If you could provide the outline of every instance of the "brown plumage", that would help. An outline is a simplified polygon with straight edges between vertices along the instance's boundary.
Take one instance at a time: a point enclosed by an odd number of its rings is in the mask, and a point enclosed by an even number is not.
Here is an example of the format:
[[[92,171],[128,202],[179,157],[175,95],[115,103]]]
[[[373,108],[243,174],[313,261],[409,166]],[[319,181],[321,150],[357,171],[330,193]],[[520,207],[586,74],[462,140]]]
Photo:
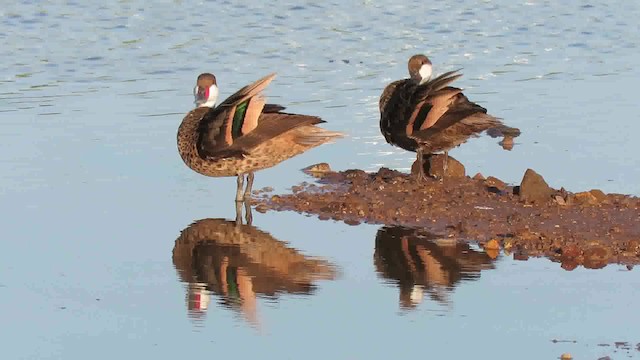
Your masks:
[[[172,258],[181,280],[187,284],[187,304],[190,317],[200,318],[205,315],[212,294],[216,295],[218,304],[238,312],[254,325],[260,325],[260,318],[258,314],[257,299],[263,296],[275,297],[284,294],[312,294],[316,290],[318,281],[335,279],[339,273],[335,265],[323,259],[306,256],[286,243],[251,225],[239,224],[235,221],[222,219],[202,219],[195,222],[183,230],[174,245]]]
[[[215,77],[211,74],[205,73],[199,76],[194,93],[198,107],[187,114],[180,125],[177,136],[179,153],[187,166],[200,174],[213,177],[238,176],[238,186],[236,200],[241,201],[250,193],[253,180],[253,172],[259,170],[271,167],[285,160],[342,135],[337,132],[327,131],[315,125],[325,122],[316,116],[286,113],[281,105],[266,104],[262,92],[274,78],[276,74],[271,74],[239,90],[217,106],[213,107],[217,97],[217,85]],[[243,193],[244,174],[248,174],[248,182],[245,192]]]
[[[447,72],[431,80],[431,62],[426,56],[418,54],[411,57],[408,63],[410,78],[393,82],[384,89],[379,102],[380,116],[380,129],[387,142],[406,150],[416,152],[420,170],[419,179],[425,178],[422,165],[422,155],[448,151],[485,131],[492,137],[517,137],[521,130],[504,125],[501,120],[488,114],[485,108],[468,100],[459,88],[448,86],[462,75],[459,70]]]

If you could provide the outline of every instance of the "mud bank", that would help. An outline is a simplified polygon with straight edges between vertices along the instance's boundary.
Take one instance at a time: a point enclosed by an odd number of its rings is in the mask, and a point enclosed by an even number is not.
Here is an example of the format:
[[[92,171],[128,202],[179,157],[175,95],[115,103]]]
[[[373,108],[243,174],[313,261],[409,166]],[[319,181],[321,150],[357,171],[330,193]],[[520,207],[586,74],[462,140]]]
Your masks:
[[[384,168],[374,173],[367,173],[361,170],[331,171],[328,166],[316,165],[310,168],[318,179],[317,183],[305,183],[292,187],[292,193],[277,195],[262,191],[254,193],[253,201],[258,212],[289,210],[316,215],[321,219],[339,220],[352,225],[363,223],[425,228],[444,237],[478,242],[487,250],[511,252],[516,259],[524,260],[531,256],[547,256],[569,270],[581,265],[590,268],[600,268],[609,263],[640,264],[640,198],[618,194],[605,194],[599,190],[577,193],[549,188],[543,177],[528,169],[519,186],[508,185],[494,177],[486,178],[479,174],[473,177],[465,176],[463,165],[450,157],[446,180],[429,179],[418,183],[412,175]],[[429,173],[443,172],[434,165],[442,161],[436,157],[427,166]]]

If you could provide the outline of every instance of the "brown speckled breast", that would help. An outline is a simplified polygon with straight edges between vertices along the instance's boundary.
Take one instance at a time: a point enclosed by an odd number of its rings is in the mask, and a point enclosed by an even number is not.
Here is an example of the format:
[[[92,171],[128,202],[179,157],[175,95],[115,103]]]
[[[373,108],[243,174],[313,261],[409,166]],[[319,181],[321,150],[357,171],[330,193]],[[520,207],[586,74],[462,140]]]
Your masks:
[[[315,126],[311,125],[295,128],[263,143],[250,150],[247,155],[242,158],[225,158],[212,160],[200,157],[196,147],[198,139],[198,126],[200,121],[209,108],[195,108],[185,116],[178,130],[177,139],[178,151],[185,164],[193,170],[203,175],[211,177],[223,177],[234,176],[271,167],[289,158],[299,154],[320,144],[299,144],[294,140],[314,130]]]

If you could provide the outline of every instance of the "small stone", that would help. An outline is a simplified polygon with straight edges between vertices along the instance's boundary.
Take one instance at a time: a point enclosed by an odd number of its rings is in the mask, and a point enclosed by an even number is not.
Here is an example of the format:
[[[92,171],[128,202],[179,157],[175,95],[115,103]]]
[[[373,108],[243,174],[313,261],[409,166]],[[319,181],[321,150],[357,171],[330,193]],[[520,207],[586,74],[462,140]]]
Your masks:
[[[331,171],[330,165],[328,163],[322,162],[323,163],[319,163],[308,166],[302,169],[303,171],[314,172],[326,172]]]
[[[366,172],[362,170],[358,169],[350,169],[343,172],[345,178],[349,179],[366,178],[368,176]]]
[[[574,199],[577,204],[584,205],[595,205],[599,203],[598,199],[592,194],[589,192],[581,192],[574,195]]]
[[[504,150],[508,150],[509,151],[513,149],[514,143],[514,138],[511,136],[506,136],[497,144],[501,145]]]
[[[323,162],[308,166],[302,169],[303,172],[309,175],[316,177],[321,177],[328,173],[332,172],[332,171],[328,163]]]
[[[585,268],[593,269],[597,269],[604,268],[609,262],[611,255],[611,250],[603,246],[598,245],[594,245],[589,247],[583,251],[583,264]]]
[[[513,259],[519,261],[527,261],[529,258],[528,254],[525,252],[514,252],[513,255]]]
[[[492,187],[497,189],[498,190],[503,191],[505,190],[507,186],[504,182],[497,178],[492,176],[490,176],[486,178],[485,183],[488,187]]]
[[[625,247],[627,251],[636,252],[638,249],[640,245],[640,242],[637,240],[631,240],[627,242]]]
[[[476,180],[485,180],[485,178],[482,174],[478,172],[477,174],[473,176],[473,179]]]
[[[607,197],[605,193],[601,190],[597,189],[593,189],[588,192],[592,195],[599,201],[597,202],[605,202],[607,201]]]
[[[495,239],[490,239],[484,246],[485,250],[499,250],[500,248],[499,242]]]
[[[572,359],[572,355],[569,353],[563,353],[560,358],[562,360],[570,360]]]
[[[617,234],[621,233],[622,231],[619,226],[614,226],[609,229],[609,231],[610,233]]]
[[[577,268],[578,266],[578,265],[577,261],[573,260],[563,261],[561,264],[561,268],[567,271],[571,271]]]
[[[569,244],[561,248],[562,258],[565,259],[572,259],[577,257],[581,255],[581,250],[574,244]]]
[[[551,197],[553,190],[546,182],[543,177],[531,169],[527,169],[522,180],[519,190],[520,197],[526,202],[541,204],[546,203]]]

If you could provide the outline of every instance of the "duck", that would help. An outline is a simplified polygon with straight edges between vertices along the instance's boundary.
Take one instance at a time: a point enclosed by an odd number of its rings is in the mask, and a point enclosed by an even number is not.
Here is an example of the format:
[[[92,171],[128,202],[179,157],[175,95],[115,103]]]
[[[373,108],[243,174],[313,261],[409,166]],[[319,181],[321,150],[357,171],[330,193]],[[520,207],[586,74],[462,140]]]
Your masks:
[[[196,108],[187,113],[180,124],[177,134],[177,145],[180,156],[188,167],[199,174],[211,177],[237,177],[237,189],[235,201],[243,201],[250,197],[255,171],[272,167],[283,161],[315,147],[343,136],[341,132],[329,131],[316,125],[326,122],[317,116],[290,113],[284,112],[285,107],[274,104],[267,104],[263,92],[275,77],[275,73],[270,74],[240,89],[216,106],[219,90],[215,75],[211,73],[203,73],[198,76],[193,92],[195,100]],[[244,189],[245,174],[248,181]]]
[[[506,143],[512,143],[513,138],[520,135],[520,129],[507,126],[498,118],[487,113],[487,109],[471,101],[463,94],[463,90],[449,85],[462,76],[460,69],[446,72],[432,79],[432,63],[425,54],[417,54],[410,57],[408,64],[409,78],[393,81],[385,87],[379,99],[380,129],[387,143],[416,153],[419,172],[416,177],[421,181],[426,179],[422,158],[443,151],[445,156],[444,167],[446,173],[448,151],[485,132],[492,137],[503,137]]]

